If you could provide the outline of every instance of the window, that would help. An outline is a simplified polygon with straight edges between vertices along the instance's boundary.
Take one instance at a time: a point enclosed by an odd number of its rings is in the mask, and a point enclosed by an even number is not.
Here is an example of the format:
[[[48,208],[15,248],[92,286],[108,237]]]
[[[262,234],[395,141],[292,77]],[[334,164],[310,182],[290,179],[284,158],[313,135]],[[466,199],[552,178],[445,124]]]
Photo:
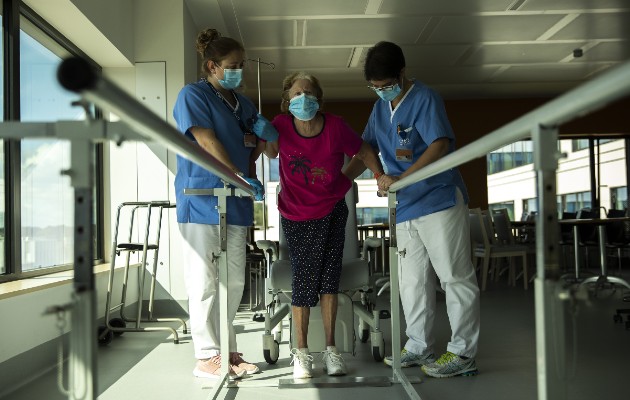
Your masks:
[[[21,141],[21,188],[22,202],[21,206],[22,238],[22,271],[62,265],[71,263],[73,258],[73,228],[74,224],[73,201],[73,191],[69,178],[60,174],[61,170],[70,168],[70,142],[66,140],[56,140],[29,139]],[[22,19],[20,37],[20,68],[21,120],[26,122],[66,120],[82,120],[86,117],[83,109],[70,106],[76,96],[62,89],[56,79],[56,70],[62,56],[67,56],[68,52],[49,40],[35,28]],[[43,42],[48,42],[46,47],[34,37],[46,38]],[[57,54],[49,49],[54,48]]]
[[[611,189],[611,200],[610,204],[612,209],[625,210],[628,206],[627,191],[627,187],[619,187]]]
[[[70,142],[66,140],[30,138],[0,142],[0,178],[2,193],[0,207],[0,268],[1,280],[19,279],[24,274],[32,276],[70,268],[74,254],[74,192],[69,178],[61,175],[61,171],[70,167]],[[20,3],[19,27],[9,33],[18,40],[7,56],[8,63],[0,63],[4,75],[13,73],[14,61],[19,57],[19,79],[9,81],[10,87],[0,93],[10,93],[3,101],[3,120],[7,114],[7,110],[15,110],[10,117],[25,122],[54,122],[60,120],[82,120],[86,117],[83,108],[71,106],[71,102],[78,99],[77,95],[63,90],[57,81],[56,72],[61,59],[72,54],[86,56],[24,4]],[[101,181],[93,170],[94,186],[93,216],[95,258],[102,258],[102,222]],[[93,157],[98,170],[102,170],[102,145],[96,146]],[[4,203],[7,193],[17,194],[8,203]],[[10,14],[2,17],[15,19],[12,8],[8,8]],[[16,25],[8,24],[3,29],[10,29]]]
[[[360,225],[371,224],[384,223],[388,223],[388,209],[385,207],[367,207],[363,208],[356,208],[357,216],[357,224]]]
[[[571,143],[572,151],[575,152],[583,149],[587,149],[589,146],[589,140],[587,139],[575,139],[571,141]],[[596,139],[595,142],[600,145],[611,141],[615,139]]]
[[[274,159],[269,159],[269,181],[279,181],[279,158],[272,158]]]
[[[5,275],[7,271],[6,269],[5,248],[6,244],[5,239],[5,176],[4,170],[5,162],[4,154],[5,150],[4,145],[4,141],[0,139],[0,275]],[[0,83],[0,104],[3,104],[0,108],[0,121],[4,121],[4,79]],[[0,55],[2,55],[2,59],[4,59],[3,38],[3,31],[0,29]],[[0,71],[4,74],[4,68],[3,63],[0,62]],[[0,22],[2,22],[2,16],[0,13]]]
[[[562,202],[561,201],[562,207],[561,209],[567,212],[576,212],[584,208],[589,208],[592,206],[591,199],[591,192],[578,192],[580,193],[565,194],[561,196]]]
[[[488,154],[487,159],[487,165],[488,175],[500,172],[525,165],[533,163],[533,145],[531,141],[519,141],[503,147]]]

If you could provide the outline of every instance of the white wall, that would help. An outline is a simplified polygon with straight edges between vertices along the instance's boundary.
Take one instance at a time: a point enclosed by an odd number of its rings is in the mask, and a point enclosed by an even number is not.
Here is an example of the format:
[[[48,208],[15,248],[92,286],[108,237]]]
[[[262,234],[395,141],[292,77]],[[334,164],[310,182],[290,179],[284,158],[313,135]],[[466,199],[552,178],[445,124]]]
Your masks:
[[[51,315],[43,315],[44,310],[50,306],[57,305],[64,305],[70,303],[72,290],[72,278],[62,284],[3,299],[0,302],[0,313],[3,317],[3,329],[0,329],[0,342],[11,345],[0,346],[0,363],[58,337],[60,333],[56,323],[56,317]],[[108,278],[108,273],[101,273],[96,275],[95,283],[97,296],[97,318],[104,318]],[[131,268],[129,275],[127,299],[131,305],[137,297],[137,274],[138,268]],[[113,302],[120,303],[122,286],[122,269],[118,269],[115,274],[113,296]],[[41,368],[51,366],[50,360],[41,360]],[[69,318],[65,332],[69,331],[71,321]],[[134,315],[131,311],[126,314],[130,316]],[[0,388],[1,393],[6,388]]]

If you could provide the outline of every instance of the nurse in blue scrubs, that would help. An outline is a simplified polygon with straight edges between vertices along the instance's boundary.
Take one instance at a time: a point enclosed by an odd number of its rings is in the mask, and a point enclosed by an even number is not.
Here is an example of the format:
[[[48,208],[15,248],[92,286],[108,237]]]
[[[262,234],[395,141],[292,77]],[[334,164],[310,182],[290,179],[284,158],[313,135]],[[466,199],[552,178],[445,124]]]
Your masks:
[[[401,367],[420,366],[427,375],[441,377],[477,374],[475,359],[479,335],[479,291],[471,257],[467,191],[458,169],[452,169],[411,185],[397,192],[396,221],[397,244],[400,251],[400,295],[407,327],[406,332],[408,338],[401,355]],[[447,117],[443,102],[437,93],[419,81],[407,78],[405,58],[400,47],[392,42],[379,42],[368,51],[364,68],[365,79],[378,97],[363,133],[363,139],[379,151],[387,174],[378,178],[379,191],[386,190],[392,184],[455,150],[455,137]],[[452,334],[445,353],[437,358],[434,346],[435,340],[433,331],[436,299],[436,274],[446,295],[446,303]],[[352,177],[357,176],[366,168],[353,158]],[[392,365],[392,357],[385,357],[385,364]]]
[[[234,379],[258,372],[258,367],[243,360],[237,349],[233,323],[243,292],[245,280],[246,237],[248,229],[253,223],[253,200],[248,197],[227,197],[228,308],[229,338],[220,338],[220,322],[218,292],[218,262],[213,255],[221,253],[217,196],[190,196],[183,193],[186,188],[211,189],[225,186],[219,177],[187,159],[178,155],[175,181],[177,217],[182,238],[185,281],[189,302],[190,325],[196,361],[193,375],[202,378],[220,378],[221,363],[230,362],[230,377]],[[212,28],[198,33],[197,48],[202,60],[202,79],[187,85],[180,91],[173,112],[179,130],[190,140],[245,179],[256,191],[256,200],[263,200],[263,187],[256,177],[255,163],[264,145],[258,138],[272,141],[277,138],[277,132],[257,111],[253,103],[237,91],[240,85],[245,57],[244,48],[237,40],[223,36]],[[230,360],[221,360],[220,340],[229,340]]]

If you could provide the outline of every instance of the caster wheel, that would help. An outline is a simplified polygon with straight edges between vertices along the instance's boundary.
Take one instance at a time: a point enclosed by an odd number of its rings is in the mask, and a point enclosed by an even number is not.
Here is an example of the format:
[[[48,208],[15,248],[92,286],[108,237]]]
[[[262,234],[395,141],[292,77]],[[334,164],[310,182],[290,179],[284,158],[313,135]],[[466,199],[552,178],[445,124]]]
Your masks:
[[[373,346],[372,349],[373,357],[375,361],[379,362],[383,361],[384,357],[384,341],[378,346]]]
[[[99,326],[98,329],[98,334],[97,338],[98,344],[104,346],[108,345],[112,342],[114,337],[114,333],[105,326]]]
[[[274,340],[273,344],[272,344],[270,349],[264,349],[263,352],[264,357],[265,361],[269,364],[275,364],[277,361],[279,357],[279,344],[278,342]]]
[[[109,325],[114,328],[126,328],[126,324],[124,320],[121,318],[114,318],[109,321]],[[113,334],[117,337],[121,336],[124,332],[122,332],[114,331]]]

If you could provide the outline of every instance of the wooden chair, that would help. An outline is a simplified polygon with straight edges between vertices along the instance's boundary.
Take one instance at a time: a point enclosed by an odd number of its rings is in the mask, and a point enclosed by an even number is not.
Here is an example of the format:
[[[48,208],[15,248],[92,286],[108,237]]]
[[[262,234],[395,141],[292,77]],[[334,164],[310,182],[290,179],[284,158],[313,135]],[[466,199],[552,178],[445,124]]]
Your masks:
[[[471,245],[473,260],[476,263],[478,259],[482,259],[483,263],[481,270],[481,278],[482,282],[481,287],[482,291],[486,289],[488,273],[490,268],[490,261],[493,259],[508,258],[510,262],[510,276],[514,277],[514,266],[512,258],[517,257],[521,258],[525,276],[527,276],[527,250],[526,246],[515,244],[502,244],[497,242],[492,229],[492,224],[488,216],[483,214],[479,208],[469,209],[469,214],[471,234]],[[524,288],[528,289],[528,281],[524,278]],[[510,283],[515,284],[514,279]]]

